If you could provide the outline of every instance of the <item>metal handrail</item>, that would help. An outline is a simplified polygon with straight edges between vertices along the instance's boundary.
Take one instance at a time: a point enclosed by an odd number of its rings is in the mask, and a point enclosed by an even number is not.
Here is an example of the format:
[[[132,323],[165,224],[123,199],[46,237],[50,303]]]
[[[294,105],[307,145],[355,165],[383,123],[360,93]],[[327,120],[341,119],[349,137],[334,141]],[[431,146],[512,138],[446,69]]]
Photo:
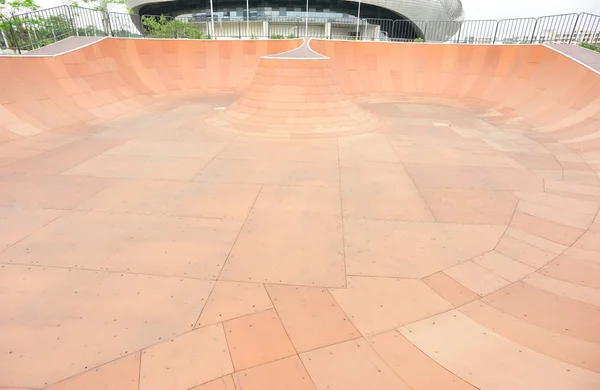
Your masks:
[[[175,17],[164,15],[141,15],[103,11],[81,7],[63,6],[22,13],[9,18],[2,16],[5,33],[9,33],[11,44],[17,52],[37,48],[72,35],[104,35],[135,37],[153,37],[144,22],[148,18],[161,18],[161,37],[186,39],[227,38],[274,38],[306,36],[329,39],[333,38],[370,40],[409,41],[417,39],[435,42],[468,43],[489,43],[493,44],[550,42],[569,43],[586,43],[600,46],[600,16],[588,13],[551,15],[537,18],[521,18],[493,20],[437,21],[415,21],[403,19],[360,19],[361,35],[356,37],[356,18],[342,18],[316,17],[312,18],[292,17],[279,17],[271,15],[253,17],[252,22],[264,22],[249,25],[244,18],[218,19],[219,26],[209,26],[212,18],[198,19]],[[307,21],[312,27],[307,31],[298,27],[298,22]],[[247,24],[242,30],[240,23]]]

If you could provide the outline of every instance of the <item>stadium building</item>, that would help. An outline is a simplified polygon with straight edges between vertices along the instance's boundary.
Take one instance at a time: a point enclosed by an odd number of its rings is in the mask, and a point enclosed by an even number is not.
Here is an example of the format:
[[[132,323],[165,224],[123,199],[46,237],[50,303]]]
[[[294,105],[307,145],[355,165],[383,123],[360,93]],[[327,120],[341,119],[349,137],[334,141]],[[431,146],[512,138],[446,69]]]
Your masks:
[[[308,0],[308,14],[310,25],[305,28],[298,22],[306,19],[306,0],[287,0],[283,2],[262,0],[249,0],[248,4],[243,0],[213,0],[213,8],[214,22],[219,22],[214,33],[218,36],[228,35],[224,30],[231,29],[231,36],[236,35],[234,26],[230,22],[250,21],[246,27],[246,31],[258,32],[257,36],[262,36],[266,32],[279,32],[286,36],[321,36],[329,38],[342,38],[356,35],[355,25],[359,7],[358,1],[328,0]],[[419,38],[435,41],[443,41],[451,37],[459,28],[460,22],[464,20],[464,10],[460,0],[365,0],[360,3],[360,23],[359,37],[378,40],[412,40]],[[200,23],[210,20],[211,13],[210,0],[128,0],[126,5],[138,15],[165,15]],[[439,21],[438,27],[427,31],[426,22]]]

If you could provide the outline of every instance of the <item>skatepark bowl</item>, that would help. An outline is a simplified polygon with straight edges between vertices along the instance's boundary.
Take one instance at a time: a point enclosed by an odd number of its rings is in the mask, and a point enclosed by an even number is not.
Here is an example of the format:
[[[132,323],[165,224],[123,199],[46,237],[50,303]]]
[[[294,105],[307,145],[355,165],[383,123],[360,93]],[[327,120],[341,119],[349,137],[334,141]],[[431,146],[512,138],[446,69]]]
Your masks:
[[[599,390],[600,382],[600,73],[581,59],[593,55],[576,46],[512,45],[464,45],[310,40],[166,40],[106,38],[83,43],[73,38],[29,55],[0,58],[0,389],[74,390],[379,390],[522,389]]]

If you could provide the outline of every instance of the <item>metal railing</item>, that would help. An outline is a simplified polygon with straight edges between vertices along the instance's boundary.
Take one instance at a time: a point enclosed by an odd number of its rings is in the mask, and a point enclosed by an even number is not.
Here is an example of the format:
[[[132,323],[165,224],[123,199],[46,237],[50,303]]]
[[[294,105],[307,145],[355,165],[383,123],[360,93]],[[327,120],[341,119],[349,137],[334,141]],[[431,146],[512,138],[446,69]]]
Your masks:
[[[418,21],[383,19],[358,19],[351,17],[342,19],[265,16],[252,17],[248,20],[244,18],[215,18],[214,24],[209,15],[198,18],[157,15],[136,15],[125,13],[106,12],[80,7],[61,6],[17,15],[9,19],[0,17],[0,48],[10,49],[20,53],[39,48],[70,36],[99,36],[192,39],[286,39],[304,37],[337,39],[407,42],[414,41],[443,42],[465,44],[520,44],[543,43],[573,43],[600,46],[600,16],[587,13],[544,16],[539,18],[527,18],[492,20],[440,21]]]

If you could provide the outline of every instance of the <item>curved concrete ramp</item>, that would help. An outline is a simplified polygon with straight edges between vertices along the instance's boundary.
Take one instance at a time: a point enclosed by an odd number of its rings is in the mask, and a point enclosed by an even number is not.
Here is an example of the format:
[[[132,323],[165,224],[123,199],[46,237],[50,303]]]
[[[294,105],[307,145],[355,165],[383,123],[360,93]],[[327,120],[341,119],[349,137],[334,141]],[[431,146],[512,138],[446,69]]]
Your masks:
[[[485,46],[312,41],[310,49],[299,40],[206,41],[106,39],[73,52],[53,57],[0,57],[0,356],[0,388],[60,390],[403,390],[490,389],[597,390],[600,386],[600,75],[550,48],[539,46]]]
[[[392,45],[388,43],[361,43],[338,41],[312,40],[313,49],[330,57],[333,69],[345,93],[353,96],[376,95],[379,99],[383,95],[409,97],[424,97],[438,101],[442,104],[460,105],[474,109],[477,114],[501,125],[530,130],[558,140],[570,149],[581,150],[600,150],[600,131],[598,127],[600,116],[600,84],[598,72],[575,62],[562,54],[545,46],[535,45]]]

